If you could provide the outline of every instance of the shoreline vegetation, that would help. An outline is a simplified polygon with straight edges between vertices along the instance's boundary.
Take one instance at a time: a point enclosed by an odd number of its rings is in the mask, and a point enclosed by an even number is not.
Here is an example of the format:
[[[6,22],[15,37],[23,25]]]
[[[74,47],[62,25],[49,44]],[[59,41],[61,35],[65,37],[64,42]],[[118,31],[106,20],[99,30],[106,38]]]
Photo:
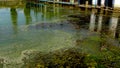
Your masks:
[[[25,67],[31,68],[35,67],[40,68],[111,68],[109,67],[115,68],[119,68],[120,66],[120,57],[117,55],[109,55],[109,52],[108,54],[106,50],[106,55],[105,53],[102,57],[94,56],[90,55],[92,54],[83,53],[79,51],[79,48],[72,48],[68,49],[65,49],[57,50],[53,52],[51,52],[47,54],[43,54],[40,52],[38,52],[34,53],[36,52],[31,53],[31,55],[29,54],[23,53],[27,56],[22,59],[24,63],[23,68],[27,68]],[[29,59],[26,58],[29,57]],[[35,56],[32,56],[33,55]]]
[[[80,47],[66,48],[53,51],[48,53],[44,53],[39,51],[30,50],[22,52],[23,55],[21,61],[22,59],[22,63],[17,64],[16,62],[15,66],[13,63],[13,65],[9,63],[10,64],[5,64],[4,61],[4,59],[0,59],[0,68],[5,68],[3,67],[11,68],[9,67],[15,68],[13,67],[24,68],[112,68],[110,67],[115,68],[119,68],[120,66],[120,56],[119,52],[120,52],[119,48],[113,46],[109,46],[109,47],[101,51],[101,55],[103,56],[97,56],[83,52],[81,52],[81,48]],[[108,48],[111,52],[107,51]],[[115,54],[110,54],[113,53]]]

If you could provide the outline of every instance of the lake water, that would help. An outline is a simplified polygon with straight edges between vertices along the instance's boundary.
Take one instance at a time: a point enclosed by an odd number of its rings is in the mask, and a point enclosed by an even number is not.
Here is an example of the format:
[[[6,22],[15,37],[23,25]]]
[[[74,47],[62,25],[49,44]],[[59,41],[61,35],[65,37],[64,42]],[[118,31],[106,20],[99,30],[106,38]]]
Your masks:
[[[26,51],[39,51],[47,53],[48,52],[61,49],[67,48],[78,47],[80,46],[82,52],[86,52],[95,55],[99,55],[101,54],[101,50],[105,48],[104,45],[112,45],[116,47],[119,47],[120,43],[119,45],[120,38],[119,36],[120,30],[119,32],[120,26],[120,18],[119,13],[115,13],[104,11],[97,10],[91,9],[83,9],[70,7],[66,6],[56,5],[39,5],[39,7],[35,7],[34,5],[30,6],[31,5],[27,4],[22,7],[0,7],[0,54],[1,58],[5,58],[6,59],[6,63],[13,62],[17,63],[21,62],[22,53]]]

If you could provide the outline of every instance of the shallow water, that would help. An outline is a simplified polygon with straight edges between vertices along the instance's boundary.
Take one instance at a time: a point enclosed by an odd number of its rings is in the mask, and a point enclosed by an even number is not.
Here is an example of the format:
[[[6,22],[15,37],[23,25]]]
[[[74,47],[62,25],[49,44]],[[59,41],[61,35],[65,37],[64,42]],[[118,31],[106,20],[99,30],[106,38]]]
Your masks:
[[[27,50],[39,50],[45,52],[51,51],[53,50],[62,48],[67,47],[71,47],[73,45],[71,37],[73,35],[71,34],[61,30],[53,29],[46,28],[46,26],[49,26],[49,24],[53,24],[53,26],[53,28],[56,27],[54,24],[57,23],[59,23],[59,21],[65,20],[67,14],[72,14],[77,11],[75,11],[70,9],[66,7],[56,7],[55,5],[51,5],[51,7],[48,5],[41,6],[37,7],[31,6],[29,8],[28,4],[21,8],[13,8],[8,7],[4,8],[0,8],[0,48],[0,55],[1,57],[14,58],[20,56],[22,51]],[[41,29],[39,25],[39,24],[42,25],[44,23],[46,23],[46,25],[43,25]],[[33,29],[36,28],[37,28],[38,26],[38,29]],[[58,24],[58,28],[60,25]],[[62,28],[61,26],[60,29]]]
[[[9,62],[13,61],[14,63],[13,59],[16,59],[21,57],[22,53],[23,52],[27,50],[39,51],[44,52],[48,52],[65,48],[80,47],[81,50],[80,51],[87,53],[88,53],[99,56],[101,53],[102,48],[104,51],[104,44],[107,45],[112,45],[118,47],[119,47],[119,36],[120,30],[119,32],[120,25],[120,21],[119,16],[116,16],[116,14],[116,13],[107,12],[103,11],[103,14],[96,12],[96,10],[89,9],[85,9],[75,8],[58,5],[39,5],[39,7],[35,7],[34,5],[31,6],[27,4],[28,5],[24,5],[24,7],[17,8],[11,7],[4,7],[0,8],[0,56],[10,60],[7,62]],[[14,60],[19,63],[21,61]],[[119,15],[119,13],[117,14],[118,15]]]

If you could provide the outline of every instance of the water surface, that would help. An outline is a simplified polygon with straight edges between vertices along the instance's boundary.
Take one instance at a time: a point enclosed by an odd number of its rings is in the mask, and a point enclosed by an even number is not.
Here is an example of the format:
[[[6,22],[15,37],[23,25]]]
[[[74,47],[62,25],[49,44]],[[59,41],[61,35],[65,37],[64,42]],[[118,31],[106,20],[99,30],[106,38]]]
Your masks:
[[[84,9],[67,7],[59,5],[39,5],[39,7],[34,7],[34,5],[31,6],[27,4],[23,6],[25,7],[16,8],[14,7],[4,7],[0,8],[0,56],[9,59],[9,61],[13,61],[13,59],[16,59],[21,57],[21,53],[27,50],[33,50],[37,51],[48,52],[56,50],[65,48],[80,47],[80,51],[87,53],[89,53],[97,56],[101,54],[101,51],[105,49],[104,45],[111,45],[117,47],[119,47],[119,43],[120,39],[119,35],[120,31],[119,30],[120,26],[120,22],[119,13],[117,15],[119,16],[116,16],[116,13],[103,11],[103,13],[99,13],[91,9]],[[15,61],[19,63],[21,61],[16,60]]]

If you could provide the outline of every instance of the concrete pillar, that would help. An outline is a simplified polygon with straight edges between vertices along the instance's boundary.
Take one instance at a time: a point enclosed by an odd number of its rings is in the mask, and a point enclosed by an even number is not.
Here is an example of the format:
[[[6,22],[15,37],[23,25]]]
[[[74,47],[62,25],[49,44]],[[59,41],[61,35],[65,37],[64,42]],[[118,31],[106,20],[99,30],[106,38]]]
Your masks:
[[[97,32],[100,32],[102,28],[102,16],[100,14],[98,21],[98,27]]]

